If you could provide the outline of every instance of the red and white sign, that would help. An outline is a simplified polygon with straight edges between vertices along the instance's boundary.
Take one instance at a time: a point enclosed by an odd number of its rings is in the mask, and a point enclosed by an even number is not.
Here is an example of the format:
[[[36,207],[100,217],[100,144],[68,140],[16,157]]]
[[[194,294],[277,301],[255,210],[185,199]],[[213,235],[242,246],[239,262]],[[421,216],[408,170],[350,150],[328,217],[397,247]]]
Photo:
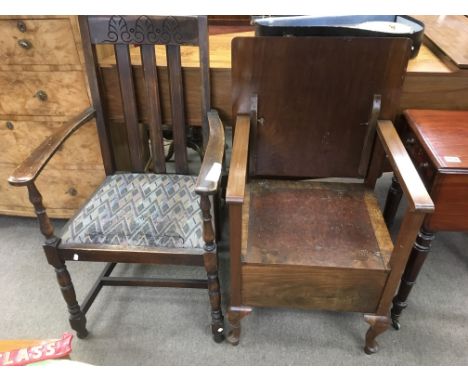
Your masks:
[[[61,339],[45,341],[42,344],[30,347],[13,350],[0,353],[0,366],[20,366],[35,362],[63,357],[67,355],[71,352],[71,342],[74,334],[69,333],[64,333]]]

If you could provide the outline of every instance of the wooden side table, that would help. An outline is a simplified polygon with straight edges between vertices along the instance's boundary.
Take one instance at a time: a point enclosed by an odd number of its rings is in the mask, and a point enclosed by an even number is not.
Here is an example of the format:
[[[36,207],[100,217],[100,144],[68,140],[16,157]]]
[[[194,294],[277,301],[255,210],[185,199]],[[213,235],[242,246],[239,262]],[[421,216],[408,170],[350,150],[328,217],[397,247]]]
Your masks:
[[[401,280],[399,290],[393,301],[393,307],[391,312],[394,329],[399,329],[400,325],[399,321],[402,311],[407,305],[407,299],[430,249],[431,242],[434,238],[434,233],[440,231],[468,231],[468,111],[420,110],[405,110],[398,127],[399,133],[413,162],[425,184],[435,205],[435,212],[426,216],[425,220],[416,240]],[[384,212],[384,217],[388,227],[392,224],[403,192],[394,177],[389,191]]]

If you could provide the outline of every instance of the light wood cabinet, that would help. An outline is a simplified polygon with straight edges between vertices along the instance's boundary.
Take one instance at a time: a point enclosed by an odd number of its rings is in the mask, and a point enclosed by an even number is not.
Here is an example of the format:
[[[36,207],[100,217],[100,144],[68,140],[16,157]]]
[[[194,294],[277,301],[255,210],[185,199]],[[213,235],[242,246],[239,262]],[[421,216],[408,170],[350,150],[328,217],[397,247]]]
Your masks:
[[[28,199],[26,189],[13,187],[8,184],[7,179],[17,165],[44,139],[55,131],[61,124],[80,112],[90,105],[77,18],[73,16],[1,16],[0,21],[0,214],[24,216],[34,216],[34,211]],[[51,217],[64,218],[71,217],[103,180],[105,175],[103,168],[95,122],[90,122],[65,143],[38,179],[37,184],[44,198],[44,202]]]

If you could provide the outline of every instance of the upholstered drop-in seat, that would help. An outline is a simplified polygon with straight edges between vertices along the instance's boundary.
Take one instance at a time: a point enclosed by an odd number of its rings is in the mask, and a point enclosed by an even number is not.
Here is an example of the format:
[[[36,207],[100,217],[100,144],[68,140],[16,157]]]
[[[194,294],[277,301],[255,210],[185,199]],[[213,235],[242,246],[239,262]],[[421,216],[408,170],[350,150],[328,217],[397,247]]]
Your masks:
[[[83,244],[98,244],[128,246],[160,247],[171,248],[203,248],[202,227],[202,216],[199,204],[199,196],[194,192],[197,176],[191,176],[172,174],[135,174],[128,173],[109,176],[97,191],[74,218],[70,220],[63,230],[61,244],[67,246]]]

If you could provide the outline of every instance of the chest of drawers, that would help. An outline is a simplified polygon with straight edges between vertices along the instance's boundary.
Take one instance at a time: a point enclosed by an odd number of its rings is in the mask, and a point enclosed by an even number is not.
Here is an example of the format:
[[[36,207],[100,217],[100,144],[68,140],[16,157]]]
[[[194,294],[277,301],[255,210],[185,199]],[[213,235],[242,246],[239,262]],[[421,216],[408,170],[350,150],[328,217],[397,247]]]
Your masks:
[[[7,179],[17,165],[23,161],[36,146],[55,131],[61,124],[80,112],[90,105],[84,68],[84,63],[78,26],[76,16],[1,16],[0,21],[0,214],[7,214],[23,216],[35,216],[25,189],[8,185]],[[91,121],[67,141],[36,183],[44,196],[44,203],[51,217],[62,218],[70,217],[104,179],[104,173],[95,124]]]

